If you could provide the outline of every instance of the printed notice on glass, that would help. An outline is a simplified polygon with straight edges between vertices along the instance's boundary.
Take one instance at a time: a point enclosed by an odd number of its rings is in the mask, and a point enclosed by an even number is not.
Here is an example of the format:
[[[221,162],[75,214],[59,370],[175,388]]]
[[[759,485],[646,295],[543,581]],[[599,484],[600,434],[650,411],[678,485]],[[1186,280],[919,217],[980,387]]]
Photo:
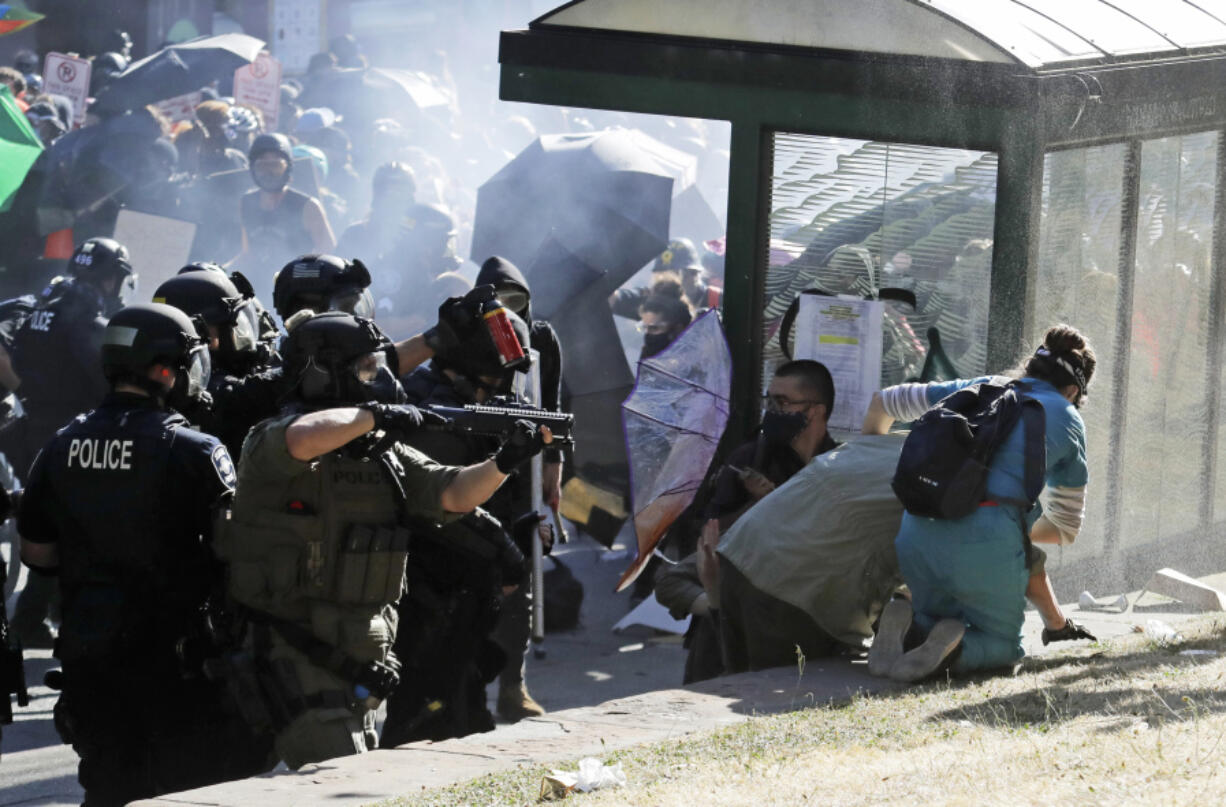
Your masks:
[[[819,361],[830,370],[836,391],[835,406],[828,424],[832,430],[859,431],[873,393],[880,388],[884,304],[879,301],[801,294],[796,326],[794,354],[796,359],[811,359]]]

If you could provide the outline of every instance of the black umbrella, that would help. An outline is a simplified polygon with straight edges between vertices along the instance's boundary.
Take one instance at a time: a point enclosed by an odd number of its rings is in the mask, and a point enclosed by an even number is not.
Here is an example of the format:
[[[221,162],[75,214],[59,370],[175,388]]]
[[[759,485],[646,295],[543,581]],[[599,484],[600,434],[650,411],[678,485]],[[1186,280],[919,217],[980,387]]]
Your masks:
[[[239,67],[253,62],[266,45],[263,41],[245,34],[229,33],[198,38],[166,47],[130,65],[98,93],[94,109],[106,113],[133,109],[195,91],[215,80],[229,78]]]
[[[545,284],[562,283],[576,290],[589,287],[593,279],[610,292],[667,247],[674,178],[670,169],[641,147],[641,134],[619,129],[590,134],[542,136],[478,189],[471,256],[478,264],[495,253],[529,269],[528,279],[535,292]],[[577,285],[567,274],[575,263],[596,274]],[[572,256],[576,261],[550,266],[541,250]],[[554,312],[540,309],[546,318]]]

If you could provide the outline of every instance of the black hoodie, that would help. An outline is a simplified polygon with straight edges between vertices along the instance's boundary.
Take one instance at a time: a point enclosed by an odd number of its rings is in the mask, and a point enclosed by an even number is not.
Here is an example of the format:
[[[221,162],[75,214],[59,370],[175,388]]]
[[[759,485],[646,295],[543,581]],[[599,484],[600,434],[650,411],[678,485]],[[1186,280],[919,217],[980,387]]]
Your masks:
[[[497,289],[515,289],[528,295],[529,301],[524,310],[515,312],[529,325],[531,346],[540,353],[541,408],[560,412],[562,361],[561,349],[556,333],[546,320],[534,320],[531,315],[530,290],[527,283],[519,269],[507,259],[494,255],[484,262],[477,276],[475,285],[492,285]],[[546,450],[546,461],[560,461],[561,455],[559,449]]]

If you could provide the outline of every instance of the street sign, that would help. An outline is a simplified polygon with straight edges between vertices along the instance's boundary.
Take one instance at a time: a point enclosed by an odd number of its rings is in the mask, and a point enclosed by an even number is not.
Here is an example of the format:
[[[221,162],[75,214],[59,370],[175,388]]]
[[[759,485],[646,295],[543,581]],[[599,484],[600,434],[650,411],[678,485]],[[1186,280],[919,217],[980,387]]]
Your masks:
[[[43,78],[43,93],[62,95],[72,100],[74,114],[73,126],[80,126],[84,121],[89,90],[92,65],[90,61],[71,54],[49,52],[45,56]]]
[[[277,131],[282,69],[281,63],[267,52],[262,52],[252,63],[239,68],[235,71],[233,92],[237,104],[250,106],[259,110],[264,118],[264,131],[271,132]]]

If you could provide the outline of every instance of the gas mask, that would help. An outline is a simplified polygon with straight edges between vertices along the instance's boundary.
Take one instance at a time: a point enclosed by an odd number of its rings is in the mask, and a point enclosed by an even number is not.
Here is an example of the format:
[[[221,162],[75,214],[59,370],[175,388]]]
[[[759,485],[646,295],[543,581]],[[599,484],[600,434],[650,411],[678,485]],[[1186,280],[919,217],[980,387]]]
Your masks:
[[[359,357],[351,362],[349,370],[357,385],[352,397],[360,398],[359,402],[374,401],[393,404],[406,402],[407,398],[398,380],[388,367],[386,354],[380,350]]]
[[[205,397],[211,374],[211,362],[207,344],[202,340],[196,340],[190,350],[185,368],[181,368],[171,389],[164,393],[167,405],[181,412],[190,410],[200,403]]]

